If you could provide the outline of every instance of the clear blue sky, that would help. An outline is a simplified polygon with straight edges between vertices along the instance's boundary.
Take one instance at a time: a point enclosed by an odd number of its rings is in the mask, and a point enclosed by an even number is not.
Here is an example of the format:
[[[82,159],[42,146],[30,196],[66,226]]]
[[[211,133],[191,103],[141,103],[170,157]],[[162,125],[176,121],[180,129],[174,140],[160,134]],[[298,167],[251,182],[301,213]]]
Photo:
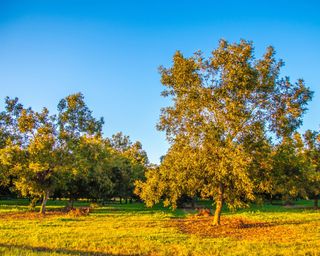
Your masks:
[[[293,80],[302,77],[315,92],[315,96],[310,106],[302,129],[318,129],[320,124],[320,13],[320,1],[160,1],[111,1],[51,0],[31,1],[0,0],[0,105],[2,109],[4,96],[18,97],[24,105],[39,110],[45,105],[54,113],[58,101],[66,95],[80,91],[85,95],[87,103],[97,117],[103,116],[105,120],[104,135],[109,136],[118,131],[122,131],[134,140],[140,140],[147,152],[151,161],[157,163],[161,155],[165,154],[168,147],[164,134],[155,129],[161,107],[168,105],[168,101],[159,96],[162,89],[157,70],[159,65],[169,66],[174,52],[179,49],[187,56],[200,49],[208,54],[215,48],[220,37],[232,42],[241,38],[254,41],[256,49],[256,57],[260,57],[266,47],[271,44],[277,49],[277,58],[281,58],[287,63],[281,75],[289,75]]]

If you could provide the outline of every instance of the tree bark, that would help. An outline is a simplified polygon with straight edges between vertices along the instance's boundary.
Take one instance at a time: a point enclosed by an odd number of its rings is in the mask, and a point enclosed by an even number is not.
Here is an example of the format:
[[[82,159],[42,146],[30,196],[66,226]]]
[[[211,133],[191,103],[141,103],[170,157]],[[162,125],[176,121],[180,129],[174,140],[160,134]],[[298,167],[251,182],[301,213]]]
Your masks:
[[[41,214],[45,214],[46,212],[46,204],[49,197],[49,191],[45,191],[43,196],[43,200],[41,205],[40,212]]]
[[[220,225],[220,220],[221,214],[223,203],[223,186],[220,182],[218,190],[218,194],[215,200],[216,206],[215,212],[214,215],[213,225],[217,226]]]
[[[32,198],[32,199],[30,203],[29,208],[31,211],[34,211],[37,203],[38,199],[39,198],[36,197]]]
[[[74,203],[74,199],[73,198],[69,198],[69,200],[67,206],[69,209],[73,209]]]
[[[191,208],[194,209],[195,209],[195,198],[193,197],[191,201]]]

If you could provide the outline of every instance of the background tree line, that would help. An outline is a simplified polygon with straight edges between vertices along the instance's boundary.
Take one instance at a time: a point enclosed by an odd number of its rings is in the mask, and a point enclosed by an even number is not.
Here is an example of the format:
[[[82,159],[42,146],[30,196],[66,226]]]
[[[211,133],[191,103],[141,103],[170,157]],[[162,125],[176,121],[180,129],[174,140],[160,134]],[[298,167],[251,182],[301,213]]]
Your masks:
[[[120,132],[109,138],[103,138],[102,133],[103,119],[96,119],[92,116],[92,112],[84,102],[84,97],[80,92],[66,97],[58,103],[58,115],[51,115],[45,107],[39,113],[30,108],[24,108],[17,98],[11,99],[7,97],[5,101],[5,110],[0,113],[0,195],[19,195],[31,198],[31,205],[33,209],[38,200],[42,200],[41,212],[45,213],[46,203],[49,197],[62,198],[68,198],[71,206],[74,200],[81,198],[96,200],[104,200],[116,197],[127,200],[133,198],[134,180],[143,179],[148,163],[147,155],[139,141],[132,143],[129,137],[124,135]]]

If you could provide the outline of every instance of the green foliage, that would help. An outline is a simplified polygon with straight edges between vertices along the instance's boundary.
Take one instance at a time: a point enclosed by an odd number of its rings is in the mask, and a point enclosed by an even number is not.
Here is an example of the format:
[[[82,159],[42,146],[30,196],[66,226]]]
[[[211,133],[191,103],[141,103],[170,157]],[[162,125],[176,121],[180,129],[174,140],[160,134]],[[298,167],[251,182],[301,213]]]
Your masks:
[[[307,130],[303,136],[296,132],[293,136],[288,137],[273,149],[273,160],[272,164],[273,168],[272,177],[272,195],[281,194],[283,198],[290,199],[299,197],[306,198],[311,198],[315,199],[315,206],[317,206],[317,202],[320,191],[320,138],[318,132]]]
[[[55,188],[57,184],[56,180],[59,172],[60,166],[57,160],[59,154],[58,143],[56,135],[55,116],[50,116],[48,110],[44,108],[41,112],[35,112],[30,108],[24,109],[17,99],[11,100],[6,98],[6,111],[2,112],[2,129],[9,131],[9,135],[5,145],[1,149],[1,166],[2,171],[6,170],[9,176],[16,177],[15,182],[15,187],[24,196],[40,197],[45,193],[50,193]]]
[[[320,133],[315,131],[307,130],[304,135],[304,145],[303,154],[307,167],[305,170],[306,184],[306,191],[309,197],[313,198],[315,201],[315,206],[318,207],[318,198],[320,194]]]
[[[63,153],[64,168],[66,171],[63,179],[66,183],[65,187],[65,191],[69,198],[73,200],[88,195],[88,185],[91,181],[89,180],[92,175],[102,167],[97,165],[105,165],[104,160],[105,156],[101,155],[101,153],[105,153],[100,149],[103,148],[101,135],[102,131],[103,119],[97,120],[92,116],[92,112],[84,102],[84,97],[80,92],[66,97],[59,102],[58,107],[59,114],[57,123],[59,131],[59,139]],[[109,191],[111,186],[108,186],[107,192]],[[100,163],[99,159],[103,159],[102,163]],[[106,181],[102,180],[105,186]]]
[[[102,126],[104,122],[103,119],[97,120],[92,116],[92,112],[85,103],[83,94],[77,93],[68,96],[60,101],[58,105],[58,112],[59,110],[58,120],[59,128],[61,137],[68,141],[77,140],[80,136],[85,134],[92,135],[101,135],[102,130]]]
[[[131,143],[130,138],[119,133],[111,139],[103,139],[102,134],[103,119],[96,120],[84,101],[84,97],[80,92],[66,97],[58,103],[58,116],[50,115],[46,107],[40,112],[36,112],[30,108],[25,108],[19,103],[17,98],[13,99],[6,98],[5,110],[0,113],[0,186],[14,185],[14,189],[19,191],[20,195],[31,197],[31,208],[35,208],[35,203],[42,197],[43,207],[41,211],[45,212],[46,201],[50,195],[57,197],[66,197],[74,200],[82,197],[97,200],[104,200],[113,196],[132,197],[135,179],[142,179],[148,162],[147,156],[140,142]]]
[[[113,149],[112,172],[115,187],[113,195],[123,198],[134,197],[133,190],[134,192],[134,185],[135,181],[140,179],[144,179],[145,172],[149,162],[146,152],[142,148],[142,144],[138,141],[134,143],[131,142],[129,136],[124,136],[121,132],[112,136],[109,142]]]
[[[293,138],[287,138],[274,148],[273,159],[273,173],[272,181],[273,183],[272,194],[281,194],[283,198],[287,200],[298,197],[306,197],[306,181],[304,173],[306,169],[304,158],[302,152],[303,146],[300,135],[297,132]]]

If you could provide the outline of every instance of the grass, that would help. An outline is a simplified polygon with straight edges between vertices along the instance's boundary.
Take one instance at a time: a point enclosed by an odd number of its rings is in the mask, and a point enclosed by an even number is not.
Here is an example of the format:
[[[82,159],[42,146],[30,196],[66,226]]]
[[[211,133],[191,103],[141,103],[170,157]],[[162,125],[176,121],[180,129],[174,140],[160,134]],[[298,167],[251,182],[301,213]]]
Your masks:
[[[0,255],[320,255],[320,214],[319,210],[299,208],[287,208],[277,205],[252,205],[249,209],[245,209],[235,212],[230,212],[224,209],[221,227],[217,228],[211,226],[211,218],[199,217],[194,217],[193,212],[182,210],[172,211],[159,205],[152,208],[147,208],[142,204],[138,203],[128,204],[113,204],[97,208],[88,216],[75,217],[56,211],[67,203],[63,201],[49,201],[49,213],[43,217],[35,213],[28,213],[28,200],[2,200],[0,204]],[[312,206],[312,202],[299,201],[298,205]],[[76,206],[89,206],[88,202],[76,202]],[[200,202],[205,206],[209,202]]]

